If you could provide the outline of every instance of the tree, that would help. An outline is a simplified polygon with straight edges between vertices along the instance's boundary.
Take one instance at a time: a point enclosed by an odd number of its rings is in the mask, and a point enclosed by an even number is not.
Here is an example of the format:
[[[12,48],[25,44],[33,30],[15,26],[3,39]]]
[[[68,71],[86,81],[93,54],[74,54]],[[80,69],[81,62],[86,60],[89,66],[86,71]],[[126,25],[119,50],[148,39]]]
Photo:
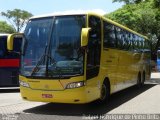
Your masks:
[[[147,0],[111,0],[114,2],[124,2],[126,4],[137,4],[145,1],[149,1]]]
[[[135,6],[125,5],[123,8],[119,9],[118,10],[113,12],[109,14],[104,15],[106,16],[106,17],[111,19],[119,23],[132,29],[136,30],[136,24],[135,24],[138,20],[140,16],[136,13],[132,11],[135,11],[136,9],[136,7]]]
[[[152,53],[156,53],[157,50],[160,45],[160,7],[157,7],[158,4],[159,6],[158,2],[155,1],[157,0],[143,0],[142,2],[138,3],[127,4],[122,7],[122,8],[115,11],[109,14],[105,15],[105,16],[126,26],[140,33],[149,37],[149,38],[152,42]],[[116,1],[120,1],[118,2],[127,1],[125,0],[113,0]],[[133,0],[127,0],[130,2]]]
[[[16,9],[12,10],[7,10],[7,12],[1,12],[1,15],[6,17],[9,22],[10,22],[12,26],[16,31],[16,32],[20,32],[22,28],[23,28],[26,23],[28,19],[29,18],[33,15],[32,14],[24,10]]]
[[[9,25],[4,21],[0,21],[0,33],[12,33],[17,32],[12,28],[13,27]]]
[[[160,8],[160,0],[154,0],[154,7],[159,8]]]

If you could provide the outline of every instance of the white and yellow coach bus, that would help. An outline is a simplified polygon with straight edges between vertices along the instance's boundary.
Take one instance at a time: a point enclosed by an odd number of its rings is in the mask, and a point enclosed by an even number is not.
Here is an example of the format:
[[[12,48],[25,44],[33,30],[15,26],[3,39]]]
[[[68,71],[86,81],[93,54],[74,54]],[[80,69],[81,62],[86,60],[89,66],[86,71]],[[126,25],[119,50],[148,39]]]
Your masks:
[[[95,13],[79,13],[75,14],[57,14],[34,17],[30,19],[25,29],[22,46],[21,55],[20,82],[20,90],[22,98],[26,100],[35,101],[61,103],[73,103],[77,104],[84,103],[88,103],[98,99],[102,103],[106,102],[109,98],[110,94],[134,85],[142,86],[145,80],[150,78],[150,58],[145,51],[149,50],[149,40],[144,36],[138,33],[115,22]],[[13,47],[12,44],[14,35],[8,39],[8,50],[12,51]]]

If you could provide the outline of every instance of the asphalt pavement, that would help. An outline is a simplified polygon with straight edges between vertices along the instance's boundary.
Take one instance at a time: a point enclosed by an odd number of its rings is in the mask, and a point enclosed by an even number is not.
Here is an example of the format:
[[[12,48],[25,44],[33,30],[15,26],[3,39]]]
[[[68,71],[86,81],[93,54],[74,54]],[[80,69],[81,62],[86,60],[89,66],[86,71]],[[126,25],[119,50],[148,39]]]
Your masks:
[[[128,119],[138,119],[146,118],[151,120],[155,119],[159,119],[160,120],[160,93],[160,73],[152,73],[151,78],[151,80],[145,82],[145,85],[141,88],[139,89],[138,90],[136,86],[131,87],[111,95],[111,99],[110,99],[109,103],[103,105],[99,105],[95,102],[88,104],[83,105],[65,104],[46,103],[38,102],[31,102],[23,100],[22,99],[21,97],[18,89],[15,91],[11,90],[6,92],[5,91],[0,93],[0,120],[80,120],[84,119],[86,120],[109,119],[119,120]]]

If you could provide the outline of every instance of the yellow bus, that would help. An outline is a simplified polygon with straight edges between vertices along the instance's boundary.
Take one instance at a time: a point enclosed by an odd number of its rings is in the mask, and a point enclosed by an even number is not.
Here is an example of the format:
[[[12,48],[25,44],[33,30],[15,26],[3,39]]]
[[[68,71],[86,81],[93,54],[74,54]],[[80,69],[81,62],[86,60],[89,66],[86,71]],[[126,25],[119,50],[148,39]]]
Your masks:
[[[145,80],[150,78],[150,67],[148,67],[150,59],[149,57],[145,57],[149,53],[145,50],[149,50],[149,40],[144,36],[100,15],[93,13],[75,13],[73,14],[56,14],[32,17],[29,21],[24,31],[21,54],[21,64],[19,80],[21,95],[23,99],[31,101],[51,102],[58,103],[73,103],[77,104],[88,103],[97,100],[102,103],[108,101],[110,94],[111,94],[134,85],[142,86]],[[13,47],[12,46],[14,35],[8,38],[8,50],[12,51]]]

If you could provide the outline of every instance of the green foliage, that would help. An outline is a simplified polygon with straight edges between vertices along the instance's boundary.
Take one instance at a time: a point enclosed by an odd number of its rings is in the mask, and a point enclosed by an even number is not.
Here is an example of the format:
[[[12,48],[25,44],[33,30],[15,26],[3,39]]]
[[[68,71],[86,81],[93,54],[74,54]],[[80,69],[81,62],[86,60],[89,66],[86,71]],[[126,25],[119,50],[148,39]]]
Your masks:
[[[130,4],[130,0],[111,0],[114,2],[124,2],[126,4]]]
[[[109,14],[106,14],[105,16],[115,21],[136,31],[149,37],[152,42],[152,51],[155,52],[157,51],[158,47],[160,47],[160,1],[158,0],[144,0],[139,3],[135,2],[132,2],[136,0],[128,0],[128,2],[129,3],[126,3],[127,0],[112,0],[115,2],[125,2],[126,4],[122,8],[115,11]],[[130,4],[131,3],[133,4]]]
[[[136,4],[146,1],[150,1],[148,0],[111,0],[114,2],[124,2],[126,4]]]
[[[136,29],[136,24],[132,24],[135,23],[136,23],[139,18],[140,20],[140,16],[136,13],[132,11],[135,11],[136,8],[133,6],[132,7],[128,5],[125,6],[121,9],[119,9],[116,11],[112,13],[105,15],[107,17],[117,22],[122,24],[123,25],[133,29],[136,30],[135,27]]]
[[[33,15],[32,14],[26,11],[18,9],[13,9],[15,10],[7,10],[7,12],[1,12],[1,15],[6,17],[9,22],[11,23],[14,28],[14,30],[15,28],[17,32],[21,32],[20,31],[24,26],[26,23],[28,19],[29,18]]]
[[[9,25],[4,21],[0,21],[0,33],[12,33],[17,32],[12,28],[13,27]]]
[[[160,10],[160,0],[154,0],[154,7],[159,8]]]

